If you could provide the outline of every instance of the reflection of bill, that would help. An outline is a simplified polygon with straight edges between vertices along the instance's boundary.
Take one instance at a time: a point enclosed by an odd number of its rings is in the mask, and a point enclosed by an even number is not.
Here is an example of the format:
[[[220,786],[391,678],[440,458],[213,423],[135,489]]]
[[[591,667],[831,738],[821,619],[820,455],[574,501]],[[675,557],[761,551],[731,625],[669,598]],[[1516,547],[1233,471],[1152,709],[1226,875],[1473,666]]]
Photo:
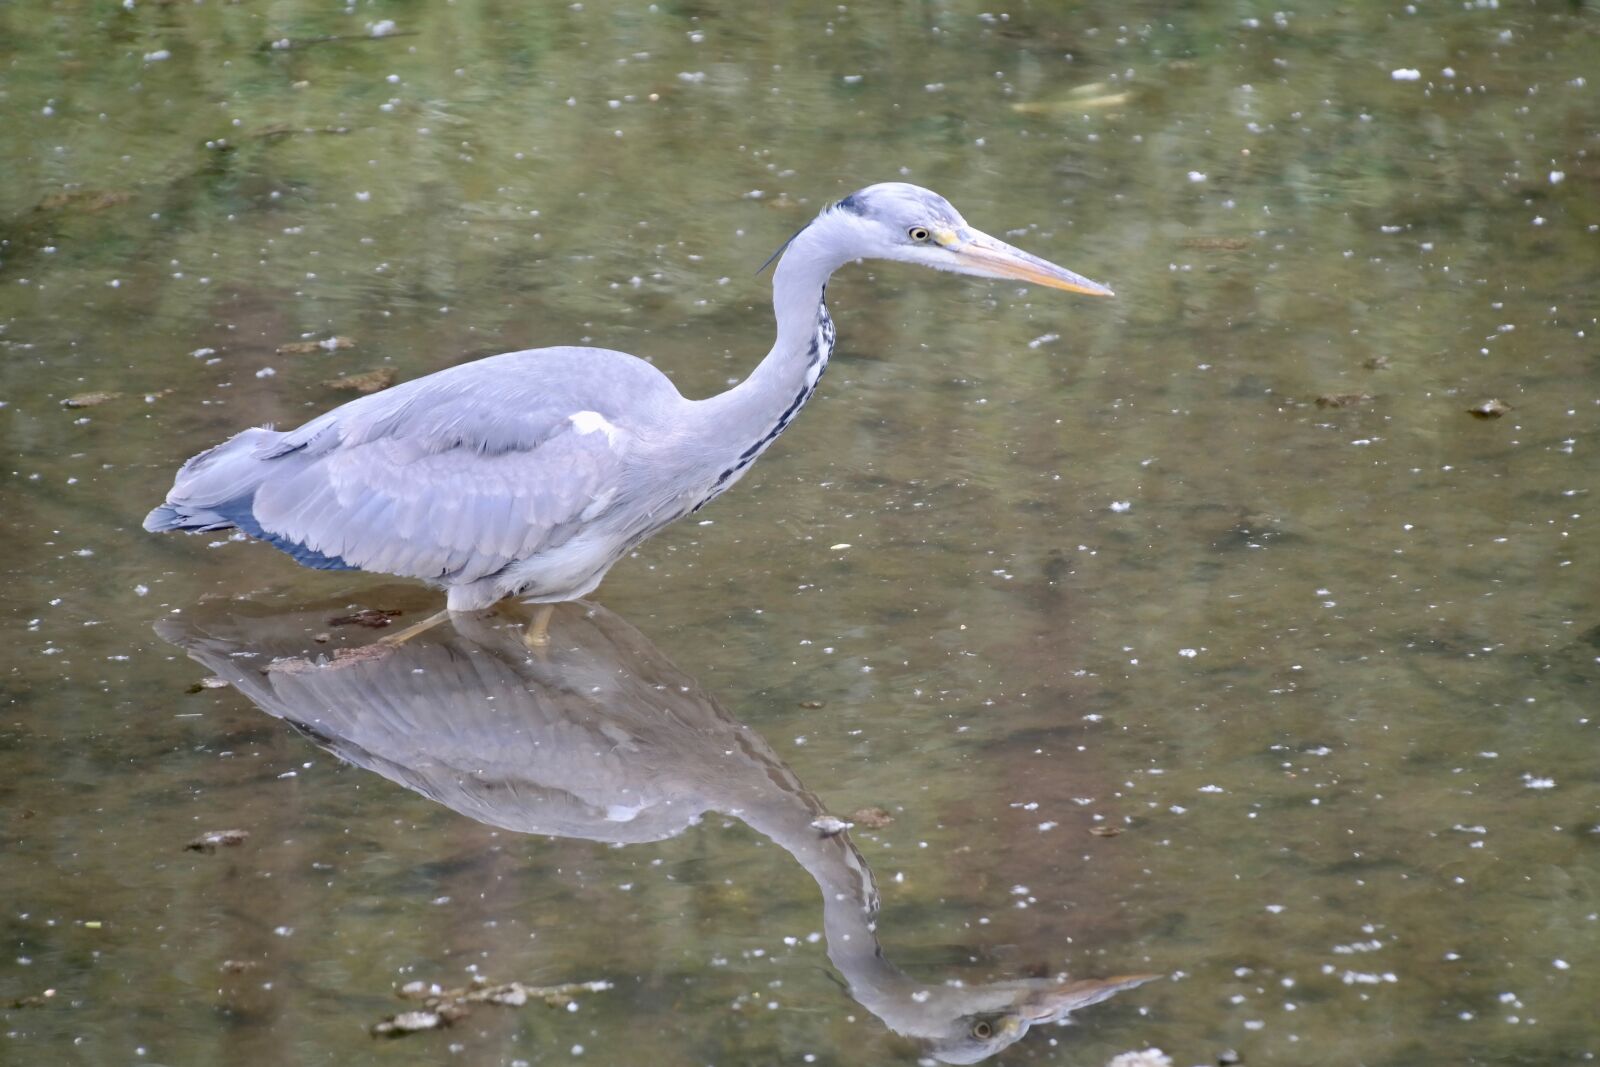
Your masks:
[[[1070,1012],[1152,979],[1152,974],[1072,981],[1030,979],[957,987],[916,981],[885,960],[875,934],[878,897],[872,873],[847,833],[827,833],[824,807],[754,730],[732,717],[634,628],[599,606],[573,602],[556,609],[548,648],[530,653],[519,629],[479,615],[461,615],[414,641],[337,650],[310,642],[331,611],[274,612],[236,604],[157,624],[160,635],[236,687],[261,709],[289,723],[335,754],[483,823],[516,831],[620,844],[660,840],[679,834],[709,811],[736,817],[790,853],[822,889],[828,954],[856,999],[894,1031],[924,1044],[924,1053],[949,1063],[974,1063],[1017,1041],[1035,1024],[1060,1021]]]

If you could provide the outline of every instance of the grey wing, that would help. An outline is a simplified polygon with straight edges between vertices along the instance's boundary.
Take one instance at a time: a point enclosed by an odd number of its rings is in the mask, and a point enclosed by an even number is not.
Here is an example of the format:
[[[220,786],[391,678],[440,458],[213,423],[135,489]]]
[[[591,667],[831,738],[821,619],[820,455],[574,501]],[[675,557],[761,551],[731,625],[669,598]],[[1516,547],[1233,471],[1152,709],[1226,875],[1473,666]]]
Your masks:
[[[253,500],[254,520],[274,543],[299,545],[354,568],[433,580],[471,582],[561,543],[612,503],[623,477],[629,434],[594,413],[522,418],[513,428],[506,416],[494,416],[489,427],[465,404],[458,413],[431,409],[426,420],[393,423],[378,433],[345,433],[332,425],[276,447],[289,469],[263,482]]]

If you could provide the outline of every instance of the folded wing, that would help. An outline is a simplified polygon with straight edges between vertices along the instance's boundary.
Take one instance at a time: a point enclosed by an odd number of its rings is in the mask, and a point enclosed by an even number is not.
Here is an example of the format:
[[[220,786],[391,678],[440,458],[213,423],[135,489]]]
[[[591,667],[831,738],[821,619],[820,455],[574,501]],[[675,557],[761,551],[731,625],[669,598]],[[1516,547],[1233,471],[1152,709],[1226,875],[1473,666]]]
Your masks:
[[[542,437],[527,435],[504,446],[460,426],[450,435],[393,432],[355,443],[345,439],[314,456],[290,454],[264,461],[282,463],[285,470],[265,480],[255,494],[250,511],[263,536],[282,547],[297,546],[355,568],[429,580],[473,581],[564,542],[585,522],[603,512],[616,492],[627,442],[625,433],[584,432],[569,417],[555,422]]]

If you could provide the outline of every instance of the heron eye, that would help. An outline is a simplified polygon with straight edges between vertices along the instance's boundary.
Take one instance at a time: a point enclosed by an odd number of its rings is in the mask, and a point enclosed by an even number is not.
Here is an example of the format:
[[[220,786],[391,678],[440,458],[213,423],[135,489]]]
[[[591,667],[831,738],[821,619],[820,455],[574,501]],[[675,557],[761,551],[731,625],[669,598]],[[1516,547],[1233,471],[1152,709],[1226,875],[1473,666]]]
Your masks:
[[[909,233],[910,239],[920,242],[928,240],[930,234],[928,229],[920,226],[910,228]]]
[[[974,1037],[981,1040],[987,1039],[992,1036],[993,1030],[991,1024],[986,1021],[978,1021],[972,1027],[971,1032]]]

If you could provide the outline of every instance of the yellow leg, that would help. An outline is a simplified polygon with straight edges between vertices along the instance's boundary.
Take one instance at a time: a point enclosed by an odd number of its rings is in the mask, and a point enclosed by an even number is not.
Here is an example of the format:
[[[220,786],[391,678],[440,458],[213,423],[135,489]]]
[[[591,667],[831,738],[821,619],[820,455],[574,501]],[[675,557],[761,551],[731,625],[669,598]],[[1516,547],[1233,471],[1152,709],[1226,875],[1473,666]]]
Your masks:
[[[531,649],[548,646],[550,639],[548,631],[549,623],[556,607],[553,602],[536,605],[533,618],[527,625],[523,638],[525,645]]]
[[[398,632],[381,637],[378,643],[393,646],[401,644],[449,619],[451,612],[446,608]]]

